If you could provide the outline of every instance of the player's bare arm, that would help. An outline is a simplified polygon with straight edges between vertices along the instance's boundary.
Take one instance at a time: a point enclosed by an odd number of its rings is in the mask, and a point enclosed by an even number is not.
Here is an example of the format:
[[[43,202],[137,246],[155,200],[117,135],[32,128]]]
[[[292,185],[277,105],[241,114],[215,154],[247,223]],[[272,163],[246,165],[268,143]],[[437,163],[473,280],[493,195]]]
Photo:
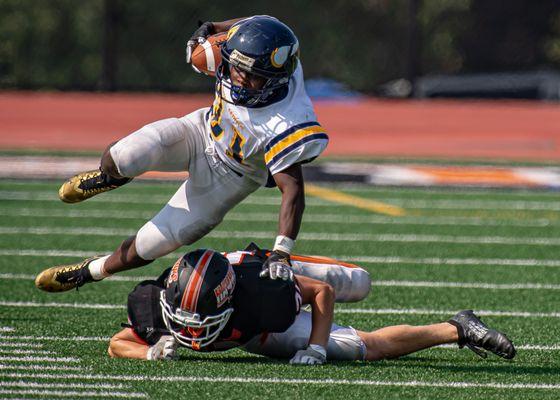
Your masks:
[[[123,358],[147,360],[172,360],[177,358],[176,354],[177,344],[174,338],[170,335],[164,335],[152,347],[144,342],[135,334],[131,328],[125,328],[111,338],[108,350],[109,357],[118,358]]]
[[[112,337],[109,344],[108,353],[111,357],[116,358],[146,359],[149,347],[149,346],[140,340],[133,332],[131,328],[124,328]]]
[[[329,284],[300,275],[296,276],[298,285],[301,291],[302,299],[302,304],[310,304],[312,309],[312,327],[309,344],[319,345],[326,349],[329,337],[334,314],[335,294],[334,290]]]
[[[298,235],[305,206],[304,183],[302,171],[300,164],[296,164],[272,176],[282,195],[281,205],[280,208],[278,234],[295,240]]]

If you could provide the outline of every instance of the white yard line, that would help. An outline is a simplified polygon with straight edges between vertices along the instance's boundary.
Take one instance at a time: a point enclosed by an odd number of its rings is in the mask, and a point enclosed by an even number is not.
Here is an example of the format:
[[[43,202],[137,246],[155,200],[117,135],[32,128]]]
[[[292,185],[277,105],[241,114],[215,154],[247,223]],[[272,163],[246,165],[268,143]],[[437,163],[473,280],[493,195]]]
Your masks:
[[[15,330],[15,328],[7,326],[3,326],[1,327],[0,328],[0,332],[14,332]]]
[[[118,384],[102,383],[52,383],[32,382],[20,380],[21,381],[0,381],[0,387],[12,387],[35,388],[57,388],[80,389],[126,389],[130,386],[126,385],[117,383]]]
[[[436,216],[424,217],[414,217],[410,216],[398,217],[388,217],[373,215],[347,215],[306,212],[302,220],[307,223],[336,224],[344,223],[349,224],[359,224],[363,225],[374,224],[403,225],[468,226],[502,226],[525,227],[546,227],[560,224],[560,219],[554,220],[544,218],[520,220],[476,217],[440,217]],[[133,219],[146,220],[150,219],[155,215],[156,211],[104,210],[67,210],[24,208],[0,209],[0,216],[52,218],[76,219],[107,219],[124,220]],[[278,218],[278,213],[256,213],[230,212],[225,216],[225,221],[244,221],[277,222]]]
[[[524,283],[498,284],[479,282],[455,282],[433,281],[408,281],[390,280],[384,281],[380,280],[372,282],[372,286],[389,287],[411,287],[442,288],[467,288],[495,290],[560,290],[560,284]],[[139,282],[150,279],[154,279],[154,276],[112,276],[105,279],[104,282]],[[22,274],[0,273],[0,280],[34,280],[36,276],[29,274]]]
[[[524,266],[547,267],[560,267],[560,259],[514,259],[480,258],[419,258],[391,256],[387,257],[369,256],[336,256],[334,257],[344,261],[357,262],[361,262],[375,264],[410,264],[433,265],[472,265],[479,266],[483,265],[488,266]]]
[[[124,309],[127,307],[124,305],[110,304],[98,304],[76,303],[63,303],[51,302],[47,303],[27,302],[20,302],[0,301],[0,306],[11,307],[29,307],[33,308],[38,307],[46,307],[65,308],[88,309]]]
[[[0,342],[0,348],[4,348],[6,347],[11,348],[15,348],[19,347],[24,348],[42,348],[43,344],[38,343],[34,343],[20,344],[16,343]]]
[[[553,199],[549,201],[521,200],[480,200],[446,199],[442,200],[434,199],[414,199],[397,197],[379,198],[379,200],[392,205],[415,209],[443,209],[470,210],[474,209],[489,210],[520,210],[543,211],[560,211],[560,204]],[[156,204],[165,205],[171,196],[138,194],[134,195],[110,194],[94,200],[94,202],[133,204]],[[0,200],[43,201],[59,202],[56,191],[10,191],[0,190]],[[281,200],[280,196],[263,196],[253,195],[244,200],[241,204],[270,206],[279,206]],[[310,197],[305,203],[310,206],[335,206],[335,203]]]
[[[451,316],[457,313],[457,310],[445,310],[423,309],[397,309],[347,308],[338,308],[334,311],[338,314],[365,314],[388,315],[438,315]],[[520,317],[521,318],[560,318],[560,312],[545,313],[518,311],[505,311],[483,310],[475,310],[476,314],[480,316]]]
[[[44,378],[61,379],[104,380],[129,381],[178,382],[234,383],[247,384],[281,384],[300,385],[305,384],[316,385],[352,385],[375,386],[420,387],[463,388],[481,388],[502,389],[506,390],[515,389],[529,389],[560,390],[560,384],[530,384],[516,383],[508,384],[496,382],[481,383],[473,382],[450,382],[406,381],[363,380],[343,379],[320,379],[258,378],[223,376],[174,376],[160,377],[144,375],[87,375],[59,374],[56,376],[45,374],[22,374],[10,373],[8,374],[0,374],[0,377],[11,378],[29,378],[40,379]]]
[[[29,336],[31,335],[23,336],[16,336],[0,335],[0,340],[17,341],[15,342],[24,341],[22,342],[31,341],[85,341],[103,341],[105,342],[110,340],[110,337],[90,336],[92,337],[78,336],[67,337],[51,336]]]
[[[80,358],[70,357],[38,357],[28,356],[18,357],[4,356],[0,356],[0,361],[8,361],[31,362],[38,362],[38,361],[42,362],[65,363],[76,363],[80,362]]]
[[[63,366],[55,365],[33,364],[28,365],[8,364],[0,364],[0,370],[24,370],[40,372],[48,371],[52,370],[53,371],[68,371],[77,372],[90,369],[86,367],[81,367]]]
[[[22,354],[33,355],[51,355],[56,354],[52,351],[45,350],[27,349],[4,349],[0,348],[0,354],[18,355]]]
[[[372,286],[395,287],[411,287],[442,288],[469,288],[495,290],[515,290],[519,289],[532,290],[560,290],[560,285],[554,284],[528,283],[492,284],[494,283],[474,282],[454,282],[432,281],[408,281],[389,280],[385,281],[376,281],[372,282]],[[0,279],[2,278],[2,274],[0,274]]]
[[[114,397],[123,398],[148,398],[147,394],[142,393],[130,392],[102,391],[97,392],[95,391],[68,391],[46,390],[24,389],[20,390],[4,389],[0,389],[0,394],[19,395],[25,395],[57,397],[68,397],[72,398],[79,397],[97,397],[116,398]]]
[[[57,342],[72,341],[85,341],[106,342],[110,341],[110,337],[70,337],[48,336],[16,336],[10,337],[4,336],[0,336],[0,339],[5,340],[11,340],[19,342],[24,342],[24,344],[17,344],[23,346],[28,341],[53,341]],[[516,349],[521,350],[555,351],[560,350],[560,344],[547,345],[535,344],[516,344]],[[31,366],[27,366],[17,367],[18,369],[40,369],[41,365]],[[451,345],[443,345],[437,347],[439,348],[455,348],[458,346],[449,344]],[[5,369],[9,366],[0,364],[0,369]],[[64,369],[69,369],[75,367],[59,367]],[[57,369],[58,367],[49,366],[50,369]],[[83,368],[75,368],[81,370]]]
[[[370,256],[336,255],[326,255],[326,256],[344,261],[370,263],[373,264],[411,264],[434,265],[462,265],[507,266],[556,267],[560,267],[560,259],[505,259],[483,258],[420,258],[389,256]],[[56,249],[25,249],[23,250],[6,248],[8,249],[0,249],[0,256],[10,256],[51,257],[89,257],[95,255],[112,253],[112,250],[96,250],[92,251],[82,250],[76,250],[72,251]],[[176,259],[185,253],[172,253],[160,258],[162,259]]]
[[[410,309],[374,309],[352,308],[337,308],[335,313],[350,314],[370,314],[419,315],[454,315],[458,310]],[[125,305],[109,304],[68,303],[63,303],[51,302],[47,303],[27,302],[16,302],[0,301],[0,306],[11,307],[45,307],[85,309],[126,309]],[[546,313],[515,311],[507,311],[477,310],[476,313],[482,316],[499,316],[512,317],[535,318],[560,318],[560,313]]]
[[[331,242],[350,241],[408,243],[434,243],[496,245],[554,246],[560,246],[560,238],[536,237],[475,236],[434,235],[412,234],[343,234],[333,233],[303,232],[298,235],[298,241],[324,241]],[[16,227],[0,226],[0,235],[63,235],[78,236],[89,235],[111,237],[121,237],[134,235],[137,231],[136,229],[96,228],[46,227]],[[210,238],[263,239],[269,239],[274,236],[274,232],[264,231],[225,231],[217,230],[209,233],[206,237]]]

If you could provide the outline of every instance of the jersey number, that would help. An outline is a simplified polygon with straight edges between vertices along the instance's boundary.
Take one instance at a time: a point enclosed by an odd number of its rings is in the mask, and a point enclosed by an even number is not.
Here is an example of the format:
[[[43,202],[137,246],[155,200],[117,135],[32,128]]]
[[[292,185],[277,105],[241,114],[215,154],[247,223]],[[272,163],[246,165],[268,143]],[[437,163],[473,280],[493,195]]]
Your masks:
[[[232,139],[229,145],[229,147],[226,153],[230,158],[232,158],[239,163],[242,163],[243,159],[243,152],[242,148],[245,143],[245,139],[235,127],[233,127],[234,134]]]

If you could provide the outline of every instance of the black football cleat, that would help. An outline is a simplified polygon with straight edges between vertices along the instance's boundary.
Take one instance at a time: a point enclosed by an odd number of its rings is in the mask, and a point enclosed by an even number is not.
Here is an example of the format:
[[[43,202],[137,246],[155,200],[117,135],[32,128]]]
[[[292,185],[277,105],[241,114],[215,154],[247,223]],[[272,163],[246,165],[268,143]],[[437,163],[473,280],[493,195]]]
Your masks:
[[[74,176],[64,183],[59,190],[59,197],[63,202],[70,203],[77,203],[88,199],[100,193],[106,192],[117,188],[131,181],[133,178],[115,178],[110,176],[99,170],[94,170],[81,173]]]
[[[66,291],[83,286],[85,283],[94,282],[88,267],[92,261],[100,257],[95,256],[75,264],[57,266],[49,268],[43,271],[36,277],[35,282],[36,287],[44,291],[51,292],[59,292]]]
[[[459,336],[458,344],[460,348],[466,346],[482,358],[486,358],[487,354],[481,348],[489,351],[505,359],[512,359],[516,354],[516,350],[512,342],[508,339],[506,335],[496,330],[488,328],[474,313],[472,310],[465,310],[458,313],[452,318],[448,322],[457,327]]]

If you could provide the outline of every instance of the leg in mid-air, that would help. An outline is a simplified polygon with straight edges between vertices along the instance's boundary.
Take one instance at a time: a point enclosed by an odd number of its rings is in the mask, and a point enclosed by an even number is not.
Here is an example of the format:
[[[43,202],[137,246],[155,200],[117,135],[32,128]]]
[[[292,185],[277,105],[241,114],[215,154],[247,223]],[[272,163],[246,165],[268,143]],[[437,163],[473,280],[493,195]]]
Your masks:
[[[59,190],[59,197],[63,202],[70,203],[77,203],[88,199],[98,194],[106,192],[117,188],[131,181],[134,177],[128,177],[122,176],[119,172],[110,150],[117,142],[110,144],[105,150],[102,156],[99,169],[83,172],[73,176],[62,185]]]
[[[35,283],[38,288],[51,292],[66,291],[92,281],[100,280],[112,274],[145,265],[183,245],[194,243],[214,228],[229,210],[258,188],[258,184],[248,177],[240,176],[224,165],[217,157],[206,150],[210,143],[204,124],[205,108],[180,119],[168,119],[151,124],[118,142],[109,150],[120,174],[127,176],[136,176],[148,170],[171,171],[189,171],[190,175],[159,213],[144,225],[135,236],[127,239],[112,254],[88,259],[78,263],[53,267],[45,270],[37,276]]]

